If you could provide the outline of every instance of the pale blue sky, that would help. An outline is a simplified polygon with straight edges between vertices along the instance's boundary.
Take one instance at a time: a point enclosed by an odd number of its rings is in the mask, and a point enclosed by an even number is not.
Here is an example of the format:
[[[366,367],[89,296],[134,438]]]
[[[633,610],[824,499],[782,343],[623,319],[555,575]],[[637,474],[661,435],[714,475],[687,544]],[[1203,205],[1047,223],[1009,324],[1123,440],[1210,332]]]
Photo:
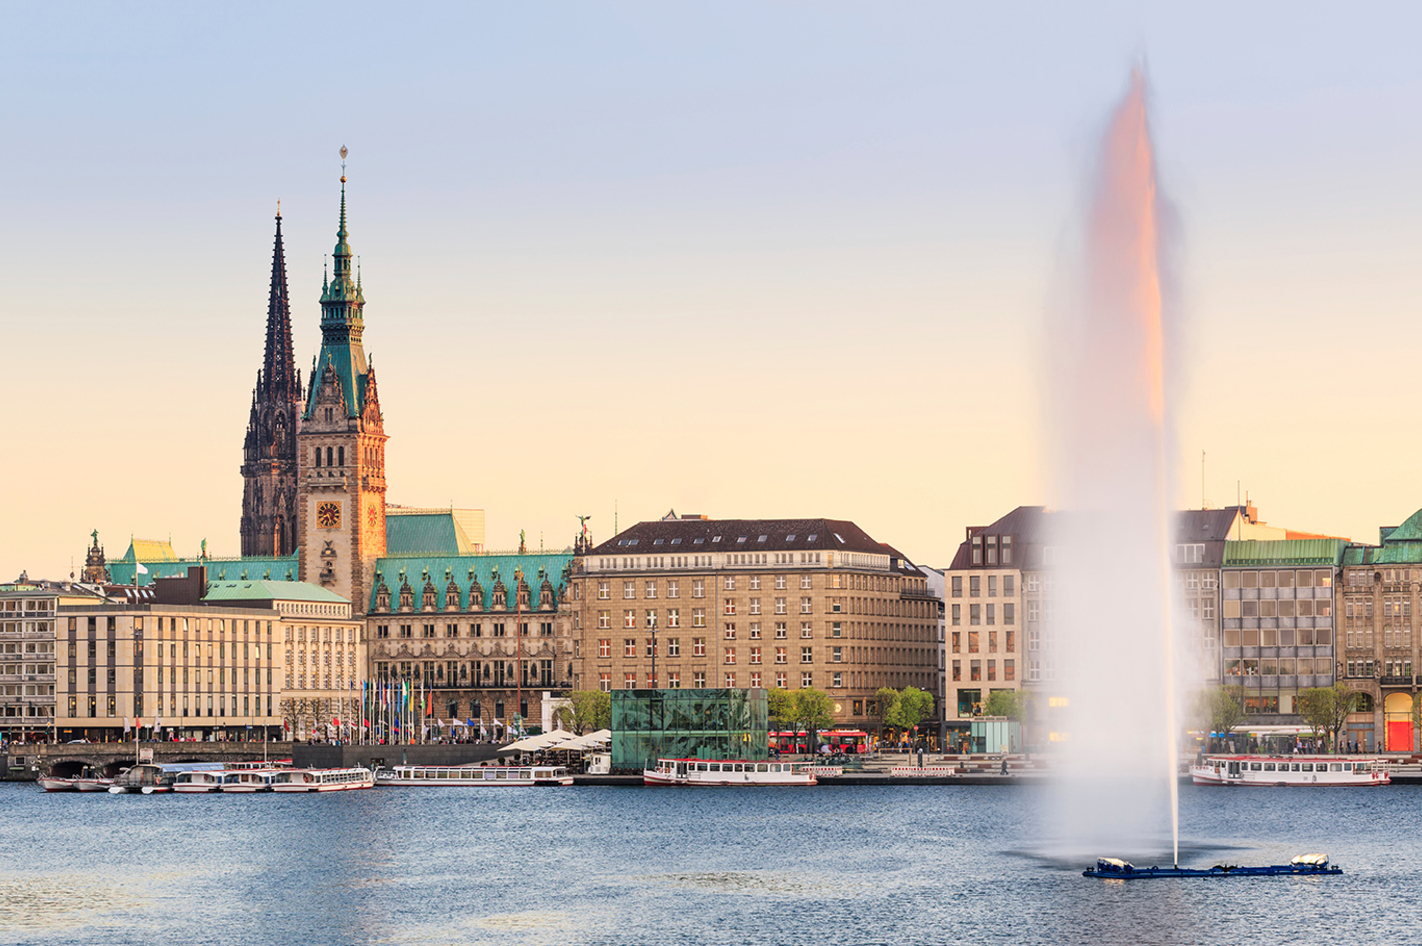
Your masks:
[[[846,516],[925,563],[946,563],[965,527],[1048,497],[1038,442],[1037,340],[1061,244],[1071,227],[1093,141],[1137,57],[1146,59],[1163,179],[1182,216],[1193,386],[1181,409],[1184,500],[1198,502],[1198,449],[1209,450],[1208,500],[1230,502],[1239,478],[1274,523],[1365,538],[1422,506],[1412,378],[1420,351],[1422,70],[1414,5],[1240,5],[856,4],[438,5],[44,6],[5,2],[0,42],[0,311],[10,354],[0,385],[25,450],[0,472],[0,573],[64,574],[96,525],[113,555],[135,534],[237,552],[240,446],[262,341],[274,203],[282,199],[299,365],[315,354],[321,260],[334,243],[339,145],[350,146],[351,239],[367,270],[367,344],[379,369],[390,443],[391,501],[485,507],[493,546],[514,545],[519,528],[561,546],[588,512],[595,537],[609,536],[614,499],[625,523],[675,508],[721,516]]]

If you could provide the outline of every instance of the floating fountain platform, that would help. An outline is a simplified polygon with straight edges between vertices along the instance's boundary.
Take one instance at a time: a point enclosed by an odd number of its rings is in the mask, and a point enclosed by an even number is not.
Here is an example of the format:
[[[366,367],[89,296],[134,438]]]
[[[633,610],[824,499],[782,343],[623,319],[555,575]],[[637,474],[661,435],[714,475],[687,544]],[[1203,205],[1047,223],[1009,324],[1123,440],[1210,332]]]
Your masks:
[[[1289,864],[1253,867],[1229,865],[1217,865],[1203,869],[1172,867],[1158,867],[1138,868],[1126,861],[1115,858],[1099,858],[1096,867],[1083,871],[1083,876],[1106,879],[1125,880],[1156,878],[1218,878],[1242,876],[1264,876],[1287,875],[1303,876],[1338,875],[1343,873],[1341,867],[1330,864],[1326,854],[1307,854],[1294,857]]]

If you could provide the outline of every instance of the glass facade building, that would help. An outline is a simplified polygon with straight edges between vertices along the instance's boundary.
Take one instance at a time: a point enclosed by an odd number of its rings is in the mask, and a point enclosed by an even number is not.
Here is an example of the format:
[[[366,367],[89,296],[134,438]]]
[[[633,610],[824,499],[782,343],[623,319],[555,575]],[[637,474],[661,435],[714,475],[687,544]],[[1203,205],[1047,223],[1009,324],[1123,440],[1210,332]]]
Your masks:
[[[657,758],[743,759],[760,760],[768,758],[768,713],[767,692],[763,688],[737,689],[694,689],[620,690],[611,692],[611,765],[614,770],[638,771],[654,765]]]

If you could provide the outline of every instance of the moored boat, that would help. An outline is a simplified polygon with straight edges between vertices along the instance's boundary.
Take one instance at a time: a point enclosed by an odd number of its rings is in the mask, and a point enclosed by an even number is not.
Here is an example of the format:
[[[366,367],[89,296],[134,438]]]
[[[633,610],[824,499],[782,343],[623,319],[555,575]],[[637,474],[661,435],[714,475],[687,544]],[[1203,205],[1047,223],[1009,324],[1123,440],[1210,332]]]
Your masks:
[[[289,770],[282,768],[244,768],[223,772],[220,784],[220,791],[225,794],[258,793],[272,792],[272,782],[278,773]]]
[[[110,794],[151,794],[172,792],[175,783],[182,774],[202,772],[220,774],[224,767],[221,763],[191,763],[161,764],[144,763],[133,766],[116,777],[108,788]]]
[[[113,779],[104,776],[99,768],[87,765],[75,781],[75,788],[81,792],[105,792],[113,783]]]
[[[735,760],[671,759],[657,759],[656,767],[643,771],[644,785],[686,786],[816,786],[815,762],[792,762]]]
[[[222,779],[225,773],[221,771],[193,771],[178,773],[172,784],[172,790],[176,793],[184,794],[213,793],[220,791]]]
[[[288,769],[274,773],[271,782],[271,790],[280,793],[345,791],[373,788],[374,784],[374,774],[371,770],[361,767],[314,769]]]
[[[480,787],[565,786],[573,785],[573,777],[564,766],[545,765],[523,766],[397,766],[377,771],[374,784],[384,787]]]
[[[45,792],[57,792],[78,791],[77,779],[72,777],[44,776],[37,779],[37,783]]]
[[[1323,756],[1292,756],[1219,755],[1206,757],[1190,766],[1191,779],[1195,785],[1257,786],[1277,787],[1296,786],[1377,786],[1390,784],[1390,776],[1385,760],[1369,757]]]

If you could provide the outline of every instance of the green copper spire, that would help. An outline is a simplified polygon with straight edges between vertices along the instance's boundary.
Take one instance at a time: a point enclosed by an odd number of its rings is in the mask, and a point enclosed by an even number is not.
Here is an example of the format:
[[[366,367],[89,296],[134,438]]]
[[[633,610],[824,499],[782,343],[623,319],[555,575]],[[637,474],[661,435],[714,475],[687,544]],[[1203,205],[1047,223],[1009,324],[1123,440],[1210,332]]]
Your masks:
[[[340,151],[342,163],[340,209],[337,236],[329,279],[323,274],[321,330],[322,334],[321,362],[335,372],[346,401],[347,416],[357,416],[363,411],[367,369],[366,360],[361,341],[363,332],[363,294],[352,270],[353,252],[349,242],[345,187],[347,182],[345,161],[348,151],[344,146]],[[310,417],[320,378],[314,375],[309,388],[306,418]]]

